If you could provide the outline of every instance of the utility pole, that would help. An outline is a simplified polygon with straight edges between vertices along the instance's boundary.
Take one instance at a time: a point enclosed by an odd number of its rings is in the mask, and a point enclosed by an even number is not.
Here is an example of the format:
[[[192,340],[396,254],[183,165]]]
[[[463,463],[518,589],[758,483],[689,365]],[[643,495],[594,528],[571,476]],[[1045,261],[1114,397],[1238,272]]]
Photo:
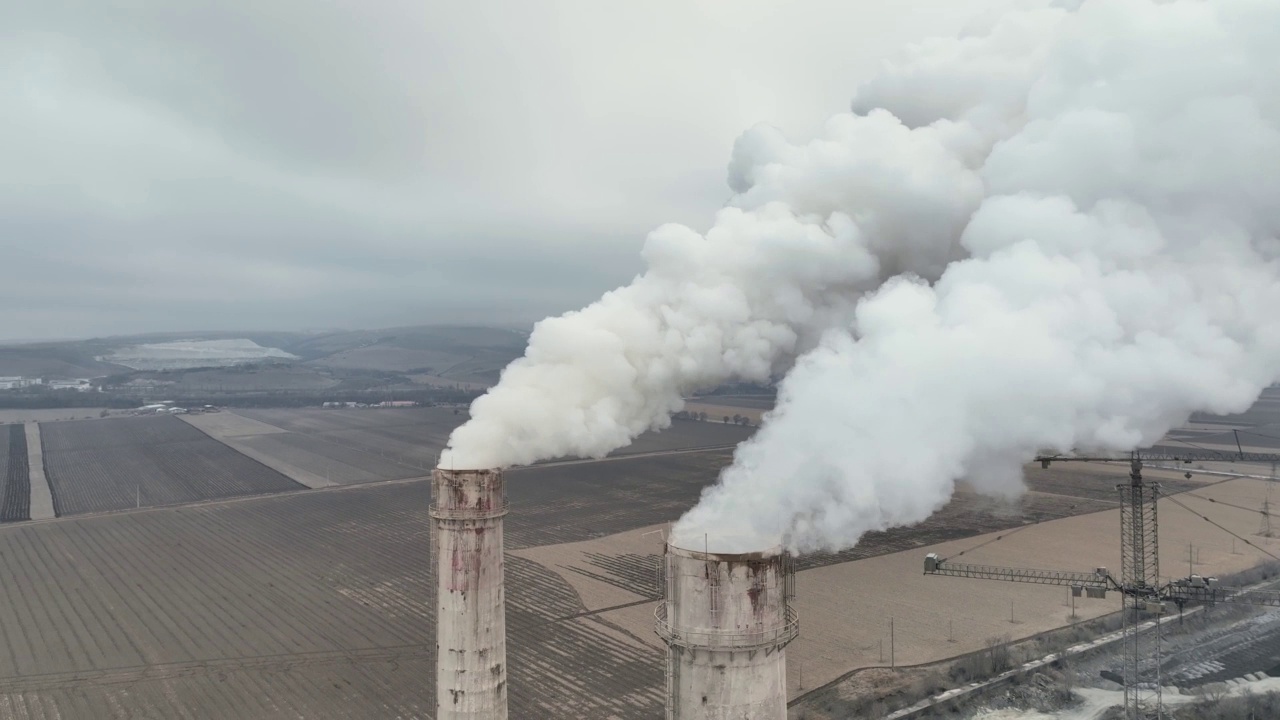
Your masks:
[[[896,652],[894,630],[894,618],[891,616],[890,629],[890,638],[891,642],[890,653],[890,664],[891,668],[896,667]]]
[[[1259,535],[1266,537],[1272,537],[1273,531],[1270,514],[1269,493],[1268,497],[1264,499],[1261,512]]]

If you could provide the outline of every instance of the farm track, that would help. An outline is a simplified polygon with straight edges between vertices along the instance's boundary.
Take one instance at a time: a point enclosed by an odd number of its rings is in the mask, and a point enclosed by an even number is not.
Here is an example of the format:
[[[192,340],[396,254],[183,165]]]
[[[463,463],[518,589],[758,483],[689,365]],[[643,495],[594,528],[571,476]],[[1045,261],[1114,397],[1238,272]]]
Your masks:
[[[6,468],[3,488],[0,492],[0,522],[12,522],[30,519],[30,479],[26,430],[24,424],[13,424],[8,426],[8,433],[0,433],[0,445],[4,451],[0,453],[0,467]]]

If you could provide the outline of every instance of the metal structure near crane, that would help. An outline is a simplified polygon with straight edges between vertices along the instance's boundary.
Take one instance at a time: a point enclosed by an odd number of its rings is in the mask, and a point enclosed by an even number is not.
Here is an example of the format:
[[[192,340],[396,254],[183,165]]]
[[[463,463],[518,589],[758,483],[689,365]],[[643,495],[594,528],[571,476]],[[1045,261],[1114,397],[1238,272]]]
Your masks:
[[[1044,469],[1054,462],[1130,462],[1129,482],[1116,485],[1121,499],[1121,566],[1119,579],[1100,566],[1092,572],[1042,570],[953,563],[931,552],[925,559],[924,574],[1063,586],[1071,587],[1073,596],[1103,598],[1108,590],[1122,593],[1124,716],[1126,720],[1163,719],[1160,673],[1161,636],[1159,618],[1172,602],[1180,609],[1190,602],[1255,604],[1280,607],[1280,592],[1221,586],[1215,579],[1194,575],[1162,584],[1159,572],[1158,482],[1148,482],[1142,477],[1143,459],[1188,464],[1195,461],[1266,462],[1280,462],[1280,454],[1245,453],[1237,440],[1238,452],[1230,455],[1213,451],[1180,453],[1132,452],[1129,458],[1045,455],[1035,457]],[[1150,634],[1144,633],[1144,613],[1158,616]],[[1264,503],[1263,516],[1269,512],[1269,503]]]

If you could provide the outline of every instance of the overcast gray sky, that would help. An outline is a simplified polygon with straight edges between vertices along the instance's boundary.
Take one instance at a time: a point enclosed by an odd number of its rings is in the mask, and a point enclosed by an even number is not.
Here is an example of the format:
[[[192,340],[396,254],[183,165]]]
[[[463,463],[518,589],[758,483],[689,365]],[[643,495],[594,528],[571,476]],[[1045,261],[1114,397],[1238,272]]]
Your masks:
[[[582,305],[640,271],[638,250],[647,231],[668,220],[705,228],[729,195],[724,171],[734,138],[755,122],[775,123],[796,139],[810,135],[829,115],[845,110],[854,88],[906,42],[958,31],[972,15],[1009,5],[1008,0],[716,0],[438,2],[430,0],[0,0],[0,339],[89,336],[163,330],[373,327],[436,322],[527,321]]]

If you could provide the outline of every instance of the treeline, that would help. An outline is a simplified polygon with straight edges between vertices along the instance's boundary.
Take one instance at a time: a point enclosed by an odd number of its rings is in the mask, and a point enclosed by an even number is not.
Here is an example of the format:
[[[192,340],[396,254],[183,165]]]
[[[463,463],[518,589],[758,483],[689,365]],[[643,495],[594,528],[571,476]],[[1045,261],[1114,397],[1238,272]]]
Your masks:
[[[731,423],[737,425],[742,425],[749,426],[753,424],[749,417],[740,414],[717,416],[709,416],[707,412],[680,411],[671,416],[676,419],[681,419],[696,420],[706,422],[721,422],[726,424]]]

